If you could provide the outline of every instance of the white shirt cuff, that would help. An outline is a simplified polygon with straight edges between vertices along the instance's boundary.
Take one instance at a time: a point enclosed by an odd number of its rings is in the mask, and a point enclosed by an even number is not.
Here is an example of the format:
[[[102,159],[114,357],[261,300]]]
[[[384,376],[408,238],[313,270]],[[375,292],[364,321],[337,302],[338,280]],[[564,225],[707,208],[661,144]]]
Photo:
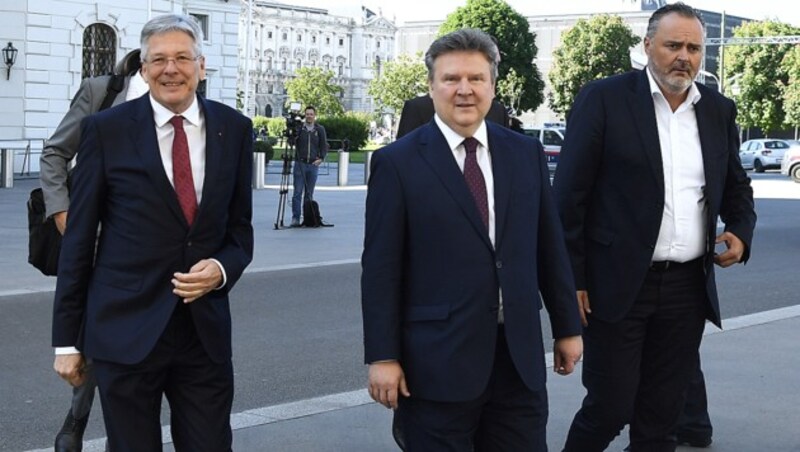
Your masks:
[[[79,353],[81,353],[76,347],[72,346],[70,347],[55,347],[55,355],[81,354]]]
[[[208,258],[217,264],[222,274],[222,281],[220,285],[216,288],[213,290],[219,290],[226,286],[227,278],[226,272],[222,264],[217,259],[213,258]]]

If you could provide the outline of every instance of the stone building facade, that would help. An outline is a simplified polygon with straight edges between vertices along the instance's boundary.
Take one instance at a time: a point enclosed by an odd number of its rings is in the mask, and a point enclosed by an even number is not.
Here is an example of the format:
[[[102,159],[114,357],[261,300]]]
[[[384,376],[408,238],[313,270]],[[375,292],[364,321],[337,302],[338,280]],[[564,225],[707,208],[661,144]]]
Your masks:
[[[335,76],[334,83],[345,88],[341,100],[346,111],[370,112],[374,110],[372,100],[367,93],[368,84],[382,64],[395,56],[395,41],[396,27],[391,21],[363,7],[349,16],[332,15],[325,9],[295,6],[280,3],[256,1],[252,13],[252,24],[248,35],[247,27],[248,13],[246,9],[241,12],[239,48],[241,60],[239,82],[242,93],[248,88],[246,113],[271,117],[283,115],[287,99],[285,83],[294,77],[297,69],[311,66],[332,70]],[[244,76],[249,65],[249,77]]]

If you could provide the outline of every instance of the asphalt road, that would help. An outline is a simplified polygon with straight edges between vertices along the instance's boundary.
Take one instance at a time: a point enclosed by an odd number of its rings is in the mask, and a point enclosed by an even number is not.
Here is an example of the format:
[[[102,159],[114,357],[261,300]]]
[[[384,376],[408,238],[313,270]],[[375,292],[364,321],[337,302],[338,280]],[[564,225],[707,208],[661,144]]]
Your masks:
[[[237,386],[233,412],[361,388],[365,381],[365,369],[362,363],[362,344],[359,290],[360,269],[357,263],[276,271],[261,271],[244,274],[231,296],[234,327],[234,362]],[[16,451],[44,447],[50,444],[67,410],[70,397],[68,387],[52,373],[52,350],[49,345],[52,292],[41,292],[0,297],[0,450]],[[717,272],[724,318],[798,304],[796,278],[792,276],[797,267],[800,247],[800,199],[757,199],[758,225],[750,263]],[[104,436],[98,403],[86,433],[86,439]],[[772,172],[766,175],[755,175],[754,179],[780,183],[789,182]],[[169,423],[166,408],[163,423]]]

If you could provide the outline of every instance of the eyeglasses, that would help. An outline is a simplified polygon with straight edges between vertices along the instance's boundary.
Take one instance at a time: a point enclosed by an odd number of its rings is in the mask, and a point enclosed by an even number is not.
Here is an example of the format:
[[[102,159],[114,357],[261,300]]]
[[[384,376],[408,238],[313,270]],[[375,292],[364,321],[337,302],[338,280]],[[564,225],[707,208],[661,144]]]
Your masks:
[[[170,62],[174,62],[176,66],[181,67],[187,67],[202,57],[200,56],[190,57],[188,56],[183,55],[172,58],[162,57],[158,57],[152,58],[145,62],[156,68],[165,68]]]

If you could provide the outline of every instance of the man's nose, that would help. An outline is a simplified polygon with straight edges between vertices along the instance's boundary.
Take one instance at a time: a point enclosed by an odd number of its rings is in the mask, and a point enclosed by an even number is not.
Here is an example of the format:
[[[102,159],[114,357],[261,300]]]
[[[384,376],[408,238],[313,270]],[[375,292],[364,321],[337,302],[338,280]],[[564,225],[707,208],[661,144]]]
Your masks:
[[[460,80],[459,81],[457,85],[457,93],[461,95],[468,95],[472,93],[472,87],[468,79],[465,78]]]

